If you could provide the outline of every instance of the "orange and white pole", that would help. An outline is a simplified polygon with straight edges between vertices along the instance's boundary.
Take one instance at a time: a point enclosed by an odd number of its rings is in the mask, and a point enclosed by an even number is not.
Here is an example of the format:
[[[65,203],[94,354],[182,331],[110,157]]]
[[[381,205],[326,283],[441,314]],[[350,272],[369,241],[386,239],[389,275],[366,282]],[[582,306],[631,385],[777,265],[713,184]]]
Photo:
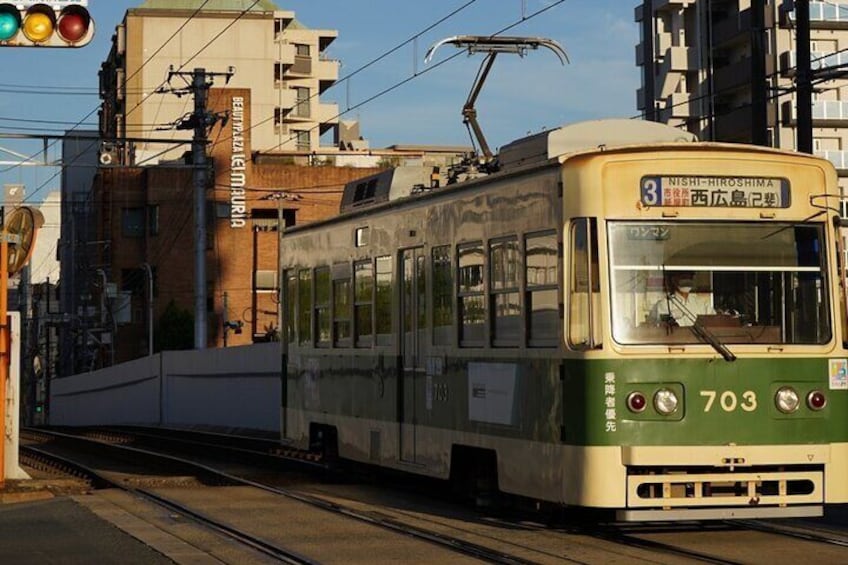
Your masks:
[[[7,316],[8,298],[8,235],[4,227],[0,231],[0,490],[5,486],[5,466],[6,456],[5,452],[6,436],[6,394],[9,376],[10,350],[9,344],[10,340],[9,327]]]

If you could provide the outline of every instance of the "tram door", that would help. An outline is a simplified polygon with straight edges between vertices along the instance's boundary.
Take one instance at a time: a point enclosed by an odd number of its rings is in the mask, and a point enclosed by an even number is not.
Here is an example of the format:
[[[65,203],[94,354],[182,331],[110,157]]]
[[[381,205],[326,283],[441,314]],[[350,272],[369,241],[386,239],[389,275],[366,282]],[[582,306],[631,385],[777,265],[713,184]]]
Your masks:
[[[402,367],[398,389],[398,417],[400,429],[400,459],[407,461],[414,461],[416,457],[416,429],[417,419],[416,408],[424,374],[424,368],[421,356],[421,348],[426,319],[425,264],[425,256],[422,248],[413,248],[401,251],[400,281],[402,290],[400,336]]]

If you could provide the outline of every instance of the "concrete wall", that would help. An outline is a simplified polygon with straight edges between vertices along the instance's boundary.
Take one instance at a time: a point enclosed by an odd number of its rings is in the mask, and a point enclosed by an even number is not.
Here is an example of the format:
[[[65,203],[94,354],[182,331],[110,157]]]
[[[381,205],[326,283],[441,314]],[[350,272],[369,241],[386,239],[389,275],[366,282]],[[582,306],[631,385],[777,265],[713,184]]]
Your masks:
[[[51,386],[49,425],[64,426],[109,425],[160,425],[168,427],[201,427],[279,432],[280,389],[280,343],[264,343],[239,347],[193,351],[166,352],[96,371],[53,380]]]

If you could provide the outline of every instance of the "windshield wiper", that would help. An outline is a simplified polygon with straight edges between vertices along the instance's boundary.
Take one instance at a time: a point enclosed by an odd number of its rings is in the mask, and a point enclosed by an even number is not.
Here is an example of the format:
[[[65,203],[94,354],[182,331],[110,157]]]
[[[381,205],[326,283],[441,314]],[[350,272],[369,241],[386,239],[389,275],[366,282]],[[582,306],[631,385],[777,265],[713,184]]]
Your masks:
[[[710,331],[698,321],[698,317],[694,315],[676,295],[668,295],[668,299],[676,304],[687,318],[692,321],[692,326],[690,326],[695,334],[705,342],[712,346],[726,361],[731,362],[736,360],[737,358],[728,347],[724,344]]]

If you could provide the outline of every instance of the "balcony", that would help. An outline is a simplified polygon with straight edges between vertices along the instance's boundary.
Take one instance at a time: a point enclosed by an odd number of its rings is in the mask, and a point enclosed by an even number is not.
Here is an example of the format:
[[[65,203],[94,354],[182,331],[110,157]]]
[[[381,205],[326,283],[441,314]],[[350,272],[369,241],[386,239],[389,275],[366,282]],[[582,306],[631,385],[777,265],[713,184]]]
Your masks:
[[[279,89],[279,94],[277,99],[279,107],[289,110],[295,106],[297,102],[297,95],[295,90],[287,88]]]
[[[717,109],[714,125],[714,133],[716,141],[724,141],[750,143],[753,138],[752,128],[753,124],[753,108],[749,103],[732,109]],[[773,103],[768,103],[766,111],[766,126],[772,128],[776,125],[777,117],[777,106]]]
[[[712,33],[713,37],[713,46],[718,47],[730,45],[736,43],[749,43],[752,26],[752,12],[750,8],[737,14],[734,14],[716,23],[713,27]],[[765,11],[764,16],[765,28],[771,28],[774,24],[774,17],[770,9]]]
[[[662,121],[667,121],[666,117],[677,119],[687,119],[693,117],[697,117],[699,114],[697,101],[693,101],[689,93],[675,93],[666,98],[666,106],[661,111],[663,117]]]
[[[691,69],[698,68],[689,60],[695,51],[685,47],[671,47],[665,53],[662,64],[658,72],[660,91],[659,97],[664,98],[670,96],[676,90],[681,78],[681,74]]]
[[[284,65],[288,66],[295,65],[296,49],[295,45],[287,42],[280,42],[277,57],[278,62]]]
[[[313,69],[313,64],[312,57],[303,55],[295,55],[293,64],[287,68],[286,75],[295,75],[301,77],[307,77],[312,75]]]
[[[837,67],[841,65],[848,65],[848,52],[811,52],[811,70],[816,71]],[[795,75],[797,56],[796,51],[784,51],[780,57],[780,64],[781,74],[786,77],[790,77]]]
[[[817,101],[813,103],[812,110],[813,125],[820,127],[844,127],[848,126],[848,102],[842,101]],[[797,122],[796,102],[793,100],[782,103],[781,109],[782,121],[784,125],[796,126]]]
[[[338,123],[339,117],[339,111],[338,104],[334,103],[321,103],[315,105],[314,121],[322,124],[325,123]]]
[[[340,65],[340,61],[333,59],[326,59],[320,58],[314,66],[314,76],[321,81],[330,81],[335,82],[338,78]]]
[[[838,4],[833,1],[810,1],[810,25],[811,29],[848,29],[848,4]],[[786,26],[795,26],[795,12],[792,10],[785,13],[786,22],[783,24]]]
[[[714,88],[719,92],[725,93],[731,90],[738,89],[743,89],[750,90],[751,86],[751,75],[752,59],[749,57],[722,67],[715,69],[714,76]],[[774,61],[770,58],[766,58],[765,63],[765,72],[767,76],[773,74],[774,70]]]
[[[848,151],[830,150],[824,151],[816,151],[813,153],[817,156],[822,157],[828,160],[839,170],[848,170]]]
[[[696,3],[696,0],[654,0],[653,7],[655,12],[669,11],[671,10],[675,11],[684,9]]]

